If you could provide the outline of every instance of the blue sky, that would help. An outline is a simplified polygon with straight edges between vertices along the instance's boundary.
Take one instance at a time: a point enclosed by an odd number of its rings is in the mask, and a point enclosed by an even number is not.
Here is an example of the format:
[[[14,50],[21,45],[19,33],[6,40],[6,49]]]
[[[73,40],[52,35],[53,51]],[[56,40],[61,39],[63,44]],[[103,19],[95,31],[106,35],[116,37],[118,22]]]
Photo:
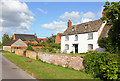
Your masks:
[[[99,19],[102,15],[103,5],[104,7],[105,1],[106,0],[103,0],[104,2],[94,2],[96,1],[90,2],[73,2],[78,0],[70,0],[71,2],[47,2],[48,0],[44,0],[45,2],[41,2],[36,0],[32,1],[34,0],[1,0],[0,5],[2,2],[2,7],[0,7],[0,9],[2,13],[0,13],[0,41],[1,39],[3,34],[6,33],[10,35],[11,36],[16,33],[20,33],[24,34],[24,33],[28,34],[32,34],[36,33],[39,38],[45,38],[51,36],[52,34],[56,35],[58,33],[62,33],[66,30],[67,26],[67,23],[69,19],[71,20],[73,24],[71,25],[74,25],[90,21]],[[50,1],[57,1],[55,0],[49,0]],[[60,1],[60,0],[56,0],[58,1]],[[30,2],[31,1],[33,2]],[[38,2],[35,2],[36,1]]]
[[[64,14],[66,12],[70,13],[74,11],[75,12],[79,12],[79,14],[82,13],[84,14],[88,12],[91,12],[95,14],[95,17],[90,19],[94,20],[98,19],[102,16],[98,15],[97,14],[102,11],[102,7],[104,4],[104,2],[47,2],[49,3],[45,2],[26,2],[27,5],[32,12],[33,12],[35,20],[31,23],[34,23],[31,25],[31,29],[25,32],[28,33],[34,33],[36,32],[39,37],[42,37],[51,36],[51,34],[55,34],[57,33],[56,30],[53,29],[52,31],[51,29],[42,27],[43,24],[49,24],[53,22],[54,21],[58,22],[61,21],[68,23],[66,22],[69,20],[65,19],[65,20],[60,18],[60,16]],[[71,20],[74,24],[78,22],[81,22],[82,15],[77,21]],[[40,11],[43,10],[45,12]],[[61,31],[60,31],[61,33],[63,32]],[[41,10],[39,10],[40,8]]]

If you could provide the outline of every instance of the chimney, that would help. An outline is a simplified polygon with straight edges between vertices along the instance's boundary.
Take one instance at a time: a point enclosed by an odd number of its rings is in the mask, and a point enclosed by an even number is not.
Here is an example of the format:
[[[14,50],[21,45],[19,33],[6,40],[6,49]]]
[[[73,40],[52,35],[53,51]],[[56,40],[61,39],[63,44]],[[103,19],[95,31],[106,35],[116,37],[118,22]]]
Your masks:
[[[36,33],[33,34],[36,36]]]
[[[72,23],[69,19],[68,23],[68,27],[72,26]]]

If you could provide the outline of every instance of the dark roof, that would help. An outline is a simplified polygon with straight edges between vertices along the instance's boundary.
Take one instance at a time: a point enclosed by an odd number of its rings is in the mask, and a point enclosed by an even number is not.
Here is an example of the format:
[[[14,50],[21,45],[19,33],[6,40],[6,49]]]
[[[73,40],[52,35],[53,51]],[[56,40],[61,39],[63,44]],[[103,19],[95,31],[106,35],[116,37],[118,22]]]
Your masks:
[[[94,32],[98,31],[101,26],[103,22],[101,19],[99,19],[97,20],[88,22],[75,25],[72,26],[67,28],[64,32],[63,35],[67,35],[78,34],[83,33]],[[85,28],[86,24],[87,25],[88,25],[86,30]],[[75,31],[74,32],[72,31],[73,27]]]
[[[35,40],[38,41],[37,38],[37,36],[30,34],[13,34],[15,35],[15,39],[21,38],[20,39],[23,41],[29,41],[27,40],[31,41]]]
[[[112,25],[108,25],[106,24],[101,33],[98,39],[105,38],[103,37],[108,37],[108,32],[110,29]]]
[[[10,46],[18,40],[18,39],[10,41],[9,41],[2,46]]]

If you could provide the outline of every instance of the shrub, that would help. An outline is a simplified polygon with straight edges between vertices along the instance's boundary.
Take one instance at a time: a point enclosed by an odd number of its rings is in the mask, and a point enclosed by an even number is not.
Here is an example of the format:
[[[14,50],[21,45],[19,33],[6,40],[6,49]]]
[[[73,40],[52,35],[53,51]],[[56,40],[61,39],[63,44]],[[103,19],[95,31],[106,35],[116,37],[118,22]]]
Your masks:
[[[86,69],[87,74],[88,73],[92,73],[95,77],[100,77],[102,79],[107,80],[118,79],[118,66],[117,62],[118,64],[117,60],[118,58],[117,54],[111,54],[106,52],[102,53],[95,52],[91,52],[91,54],[86,55],[84,59],[84,65]]]
[[[27,44],[27,50],[34,51],[34,50],[30,44]]]

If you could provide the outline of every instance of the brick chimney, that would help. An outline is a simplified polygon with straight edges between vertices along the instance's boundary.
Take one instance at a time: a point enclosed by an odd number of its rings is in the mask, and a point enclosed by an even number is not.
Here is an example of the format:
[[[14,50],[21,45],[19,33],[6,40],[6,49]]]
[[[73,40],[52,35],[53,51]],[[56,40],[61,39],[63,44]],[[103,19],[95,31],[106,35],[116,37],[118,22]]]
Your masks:
[[[68,27],[72,26],[72,23],[69,19],[68,23]]]
[[[33,34],[36,36],[36,33]]]

